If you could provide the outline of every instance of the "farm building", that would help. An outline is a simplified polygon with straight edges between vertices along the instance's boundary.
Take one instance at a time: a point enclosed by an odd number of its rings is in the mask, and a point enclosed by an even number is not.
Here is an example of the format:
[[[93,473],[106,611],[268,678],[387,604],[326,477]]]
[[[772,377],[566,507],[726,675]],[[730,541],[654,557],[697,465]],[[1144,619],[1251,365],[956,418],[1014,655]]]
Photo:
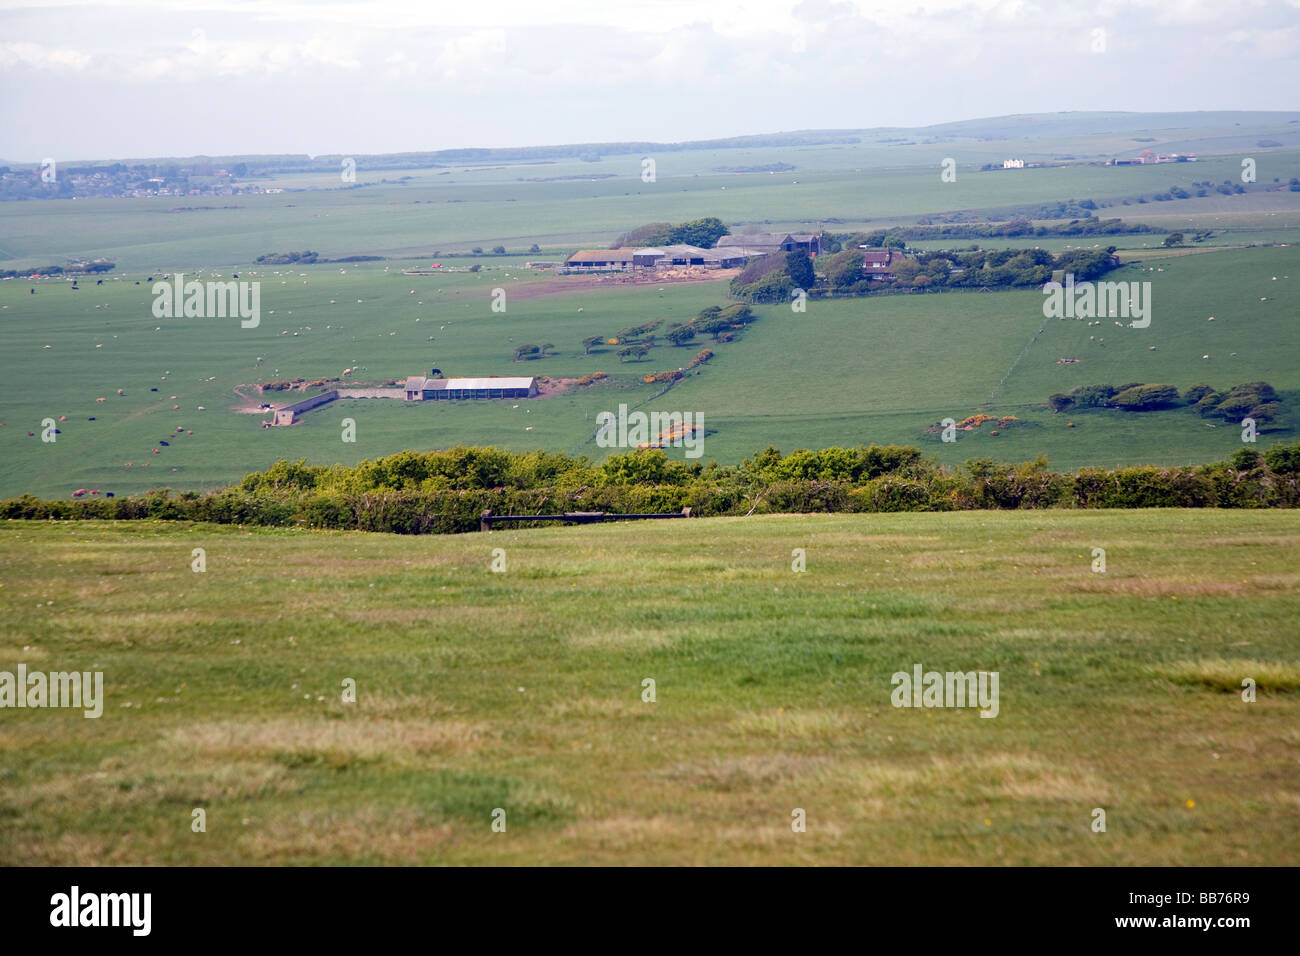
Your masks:
[[[741,250],[728,248],[708,249],[682,244],[659,247],[646,247],[634,249],[590,250],[580,252],[571,257],[560,271],[566,273],[606,272],[694,267],[709,269],[732,268],[742,267],[749,256],[763,254],[753,250]]]
[[[450,400],[504,398],[528,398],[538,395],[536,379],[532,377],[441,378],[437,377],[411,376],[407,380],[404,388],[406,401]]]
[[[879,250],[871,250],[864,253],[863,271],[867,278],[884,280],[896,278],[891,270],[898,262],[905,258],[904,254],[891,248]]]
[[[756,233],[744,235],[729,235],[721,237],[716,244],[718,252],[738,247],[743,247],[750,251],[750,255],[758,255],[802,250],[814,256],[821,252],[821,236],[817,234],[790,234]]]
[[[636,250],[634,260],[636,266],[660,269],[691,267],[712,269],[742,267],[747,259],[745,254],[726,249],[706,249],[683,244],[660,247],[650,247]]]
[[[632,268],[634,250],[629,248],[603,250],[582,250],[576,253],[567,260],[562,268],[564,272],[576,272],[627,271]]]
[[[1022,159],[1008,159],[1003,162],[1002,169],[1025,168],[1025,161]]]

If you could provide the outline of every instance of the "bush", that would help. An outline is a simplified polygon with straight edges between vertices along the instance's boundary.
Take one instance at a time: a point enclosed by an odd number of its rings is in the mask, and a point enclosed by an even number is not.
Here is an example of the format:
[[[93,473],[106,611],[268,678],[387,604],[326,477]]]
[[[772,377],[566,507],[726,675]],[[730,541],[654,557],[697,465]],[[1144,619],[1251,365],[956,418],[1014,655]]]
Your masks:
[[[1164,407],[1177,403],[1179,395],[1176,386],[1163,384],[1134,385],[1118,393],[1111,399],[1111,403],[1121,408],[1140,411]]]

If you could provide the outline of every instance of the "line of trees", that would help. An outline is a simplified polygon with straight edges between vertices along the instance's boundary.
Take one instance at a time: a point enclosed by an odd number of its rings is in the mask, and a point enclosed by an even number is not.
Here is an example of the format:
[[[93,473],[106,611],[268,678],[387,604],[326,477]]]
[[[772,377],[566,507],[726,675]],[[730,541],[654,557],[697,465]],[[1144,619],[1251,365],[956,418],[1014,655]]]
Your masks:
[[[1278,393],[1267,381],[1241,383],[1221,392],[1206,384],[1195,384],[1180,393],[1175,385],[1160,383],[1129,383],[1118,386],[1106,384],[1082,385],[1063,393],[1056,393],[1049,397],[1048,404],[1054,412],[1093,408],[1116,408],[1128,411],[1146,411],[1178,407],[1190,408],[1204,418],[1216,418],[1237,424],[1247,417],[1254,419],[1258,427],[1276,423],[1282,411]]]
[[[816,263],[821,275],[814,275],[812,262],[804,252],[780,253],[763,257],[750,263],[730,284],[732,296],[752,302],[786,302],[798,288],[812,295],[862,295],[871,292],[890,292],[935,289],[1025,288],[1042,286],[1057,269],[1073,274],[1079,282],[1097,279],[1117,267],[1113,246],[1103,250],[1072,250],[1056,255],[1041,249],[991,249],[947,250],[907,254],[889,266],[890,277],[867,277],[863,252],[855,243],[838,253],[820,257]],[[887,236],[885,244],[903,252],[904,241]]]
[[[99,274],[105,273],[115,268],[115,262],[104,259],[74,262],[65,266],[51,265],[13,270],[0,270],[0,279],[11,278],[23,278],[35,275],[47,276],[52,275],[66,275]]]
[[[614,248],[659,246],[681,244],[691,245],[700,248],[712,248],[722,236],[729,234],[729,228],[717,217],[706,217],[674,225],[670,223],[660,222],[647,224],[620,235],[610,247]]]
[[[732,341],[741,330],[755,319],[751,307],[742,303],[725,306],[711,306],[701,310],[696,316],[684,323],[670,323],[664,328],[663,337],[672,347],[689,347],[699,335],[710,335],[715,342]],[[610,337],[594,335],[582,340],[584,354],[589,355],[594,351],[604,351],[601,346],[617,347],[620,362],[630,359],[639,361],[660,345],[658,331],[665,321],[657,319],[637,326],[623,328]]]
[[[1045,457],[1015,465],[973,458],[956,470],[940,466],[912,446],[834,447],[783,454],[772,446],[734,466],[670,460],[661,450],[640,450],[614,455],[597,465],[586,458],[541,451],[514,454],[494,448],[460,446],[442,451],[401,453],[348,466],[316,466],[283,460],[220,491],[205,493],[158,488],[126,499],[43,500],[29,495],[0,502],[0,519],[155,519],[408,533],[450,533],[477,530],[482,510],[509,515],[577,510],[619,513],[672,512],[689,506],[697,516],[775,513],[937,511],[992,509],[1177,507],[1300,507],[1300,442],[1260,452],[1243,448],[1226,461],[1189,467],[1084,468],[1072,473],[1051,472]]]

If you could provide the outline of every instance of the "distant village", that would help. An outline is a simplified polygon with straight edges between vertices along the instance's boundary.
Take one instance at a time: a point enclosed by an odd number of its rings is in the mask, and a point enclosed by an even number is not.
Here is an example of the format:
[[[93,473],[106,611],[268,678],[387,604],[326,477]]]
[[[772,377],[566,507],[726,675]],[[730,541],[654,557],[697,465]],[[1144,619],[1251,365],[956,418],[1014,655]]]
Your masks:
[[[211,163],[200,163],[184,166],[176,164],[117,164],[91,166],[55,165],[51,168],[19,169],[0,167],[0,200],[55,198],[130,198],[220,196],[278,194],[284,190],[239,180],[247,173],[243,167],[227,168]]]

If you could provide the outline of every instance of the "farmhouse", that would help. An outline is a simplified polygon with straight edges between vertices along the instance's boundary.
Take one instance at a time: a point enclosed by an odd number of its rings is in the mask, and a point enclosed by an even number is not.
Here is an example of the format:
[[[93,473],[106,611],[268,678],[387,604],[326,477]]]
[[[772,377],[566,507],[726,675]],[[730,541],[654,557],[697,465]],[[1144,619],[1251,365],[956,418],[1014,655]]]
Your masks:
[[[892,270],[895,265],[905,258],[904,254],[892,248],[886,248],[882,250],[872,250],[864,253],[863,271],[867,278],[873,280],[893,280],[895,276]]]
[[[535,377],[442,378],[438,377],[410,376],[404,386],[405,401],[451,400],[503,398],[525,398],[537,396],[538,392]]]

